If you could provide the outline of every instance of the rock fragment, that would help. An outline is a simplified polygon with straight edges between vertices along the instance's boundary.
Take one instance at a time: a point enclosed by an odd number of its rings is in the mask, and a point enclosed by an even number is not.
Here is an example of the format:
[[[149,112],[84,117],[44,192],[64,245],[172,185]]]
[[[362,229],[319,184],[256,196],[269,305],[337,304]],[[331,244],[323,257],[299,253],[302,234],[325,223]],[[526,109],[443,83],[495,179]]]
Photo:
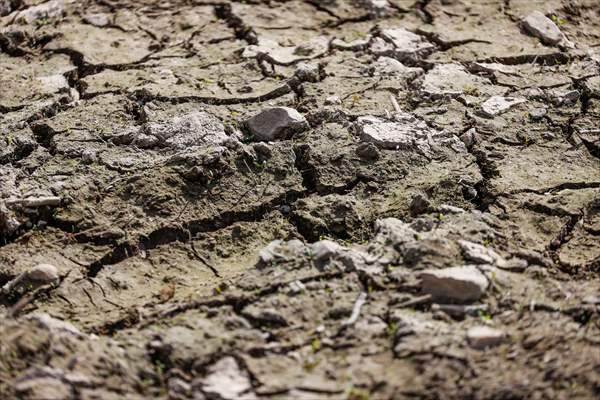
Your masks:
[[[247,46],[242,53],[242,57],[247,58],[252,58],[263,57],[272,63],[282,65],[291,65],[300,61],[312,59],[320,56],[326,53],[329,49],[329,39],[324,36],[317,36],[308,41],[295,46],[281,46],[277,41],[270,39],[259,39],[258,44]]]
[[[148,123],[145,127],[144,132],[136,137],[134,143],[140,147],[145,148],[161,145],[167,147],[182,150],[192,146],[209,145],[219,145],[225,143],[229,138],[225,132],[225,128],[220,120],[211,114],[201,111],[197,111],[175,117],[172,120]]]
[[[408,67],[403,64],[399,61],[393,58],[382,56],[373,64],[373,76],[399,76],[407,80],[413,79],[420,75],[424,72],[422,68],[414,67]]]
[[[480,114],[485,117],[489,118],[493,118],[507,111],[511,108],[519,104],[526,102],[526,99],[518,97],[514,97],[492,96],[481,105]]]
[[[525,17],[522,21],[523,26],[528,33],[540,39],[544,44],[551,45],[557,45],[563,38],[563,34],[554,22],[539,11],[534,11]]]
[[[422,37],[403,28],[389,28],[381,31],[380,36],[387,42],[392,45],[391,49],[382,43],[377,43],[372,47],[372,51],[378,55],[386,55],[401,60],[414,60],[425,56],[431,53],[435,50],[435,45],[429,42]]]
[[[57,268],[50,264],[39,264],[28,271],[24,272],[11,281],[6,284],[2,287],[2,292],[6,294],[17,291],[28,291],[44,285],[58,282],[59,276]]]
[[[471,347],[481,350],[498,345],[504,340],[505,336],[503,331],[486,326],[478,326],[470,328],[467,332],[467,339]]]
[[[421,286],[423,293],[431,295],[434,301],[464,303],[475,301],[482,297],[485,293],[488,287],[489,283],[486,277],[479,269],[474,266],[464,266],[460,267],[453,267],[435,270],[435,269],[422,271],[419,275],[422,281]]]
[[[456,136],[443,132],[439,132],[428,127],[426,123],[410,113],[396,113],[394,121],[386,120],[372,116],[367,116],[359,117],[355,124],[356,131],[359,133],[362,142],[374,143],[378,148],[392,150],[410,150],[417,151],[424,155],[429,155],[432,151],[432,145],[445,145],[451,147],[457,151],[464,151],[464,145]]]
[[[252,387],[248,373],[240,368],[235,358],[228,356],[221,359],[209,368],[207,376],[194,383],[194,387],[198,386],[200,390],[207,398],[225,400],[252,399],[256,397],[250,391]]]
[[[469,73],[462,65],[454,63],[438,64],[424,76],[420,90],[423,95],[432,98],[451,98],[459,96],[463,94],[472,94],[478,92],[493,94],[500,94],[507,91],[503,88],[495,88],[491,86],[491,82],[488,79]]]
[[[506,264],[506,260],[492,249],[486,247],[482,245],[464,240],[458,240],[458,243],[462,251],[465,258],[475,263],[480,264],[489,264],[499,266],[503,266]]]
[[[309,127],[305,118],[299,112],[292,108],[286,107],[276,107],[265,110],[245,121],[245,125],[257,141],[271,141],[281,139],[289,138],[294,134],[305,130]]]

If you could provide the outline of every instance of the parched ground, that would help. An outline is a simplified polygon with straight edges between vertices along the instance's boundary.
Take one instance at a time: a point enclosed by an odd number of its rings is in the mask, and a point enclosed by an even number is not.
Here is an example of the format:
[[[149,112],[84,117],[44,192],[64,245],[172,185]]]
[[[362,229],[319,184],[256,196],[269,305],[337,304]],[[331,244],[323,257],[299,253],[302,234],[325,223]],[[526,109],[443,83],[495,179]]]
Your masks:
[[[0,398],[7,399],[373,399],[396,398],[592,399],[600,396],[600,7],[598,0],[171,0],[0,0],[0,375]],[[545,31],[523,22],[528,16]],[[265,117],[258,131],[251,121]]]

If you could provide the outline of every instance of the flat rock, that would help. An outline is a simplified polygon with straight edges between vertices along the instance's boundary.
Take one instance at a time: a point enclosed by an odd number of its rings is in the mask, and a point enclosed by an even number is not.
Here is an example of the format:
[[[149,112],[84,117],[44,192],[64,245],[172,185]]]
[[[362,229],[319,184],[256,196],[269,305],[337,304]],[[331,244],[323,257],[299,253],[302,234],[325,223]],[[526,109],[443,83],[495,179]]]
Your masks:
[[[300,132],[308,128],[308,124],[305,118],[299,112],[292,108],[286,107],[276,107],[265,110],[245,121],[245,125],[257,141],[269,141],[291,137],[295,133]]]
[[[390,28],[381,30],[380,36],[385,41],[373,41],[371,50],[374,54],[390,56],[400,60],[415,60],[426,56],[435,50],[435,45],[429,42],[422,37],[403,28]]]
[[[153,122],[146,125],[143,133],[137,136],[133,143],[140,147],[147,148],[158,145],[172,148],[180,150],[193,146],[208,145],[217,145],[222,144],[229,139],[220,120],[212,115],[202,111],[198,111],[175,117],[171,120],[167,121]]]
[[[235,358],[228,356],[223,358],[210,367],[209,366],[208,375],[198,382],[201,386],[201,391],[210,398],[225,400],[250,399],[256,398],[253,394],[248,392],[252,389],[248,373],[239,367]]]
[[[482,297],[485,293],[488,287],[489,283],[484,274],[476,266],[463,266],[432,270],[426,270],[418,274],[422,281],[421,286],[423,293],[432,295],[433,301],[465,303],[475,301]]]
[[[540,39],[544,44],[551,45],[556,45],[563,39],[563,35],[559,28],[552,20],[548,18],[542,13],[538,11],[534,11],[524,18],[522,22],[525,29],[528,33]]]
[[[495,346],[501,344],[505,337],[505,335],[503,331],[486,326],[478,326],[470,328],[467,332],[467,339],[470,346],[476,349],[483,349]]]
[[[462,251],[465,258],[475,263],[482,264],[489,264],[499,266],[503,266],[506,264],[506,260],[492,249],[486,247],[482,245],[464,240],[458,240],[458,243]]]
[[[247,58],[255,58],[261,56],[265,57],[271,62],[275,64],[286,65],[290,65],[300,61],[312,59],[320,56],[326,53],[329,49],[329,39],[324,36],[318,36],[296,46],[281,46],[276,40],[259,38],[258,44],[247,46],[242,53],[242,57]]]
[[[373,76],[399,76],[406,79],[413,79],[420,75],[424,72],[422,68],[414,67],[408,67],[403,64],[399,61],[393,58],[383,56],[379,57],[377,61],[373,63]]]
[[[437,131],[428,127],[426,123],[410,113],[397,113],[394,120],[386,120],[378,117],[370,116],[359,117],[355,123],[355,127],[360,136],[361,142],[366,142],[373,143],[380,148],[392,150],[410,150],[417,151],[422,154],[428,156],[432,153],[432,146],[439,145],[452,147],[456,151],[464,151],[464,144],[455,136],[443,131]]]
[[[526,99],[518,97],[514,97],[492,96],[481,105],[480,114],[485,117],[489,118],[493,118],[507,111],[516,105],[526,102]]]
[[[465,94],[472,94],[481,93],[491,95],[505,93],[507,89],[493,86],[489,79],[469,73],[462,65],[453,63],[447,64],[438,64],[424,76],[420,90],[423,95],[433,98],[456,97]]]

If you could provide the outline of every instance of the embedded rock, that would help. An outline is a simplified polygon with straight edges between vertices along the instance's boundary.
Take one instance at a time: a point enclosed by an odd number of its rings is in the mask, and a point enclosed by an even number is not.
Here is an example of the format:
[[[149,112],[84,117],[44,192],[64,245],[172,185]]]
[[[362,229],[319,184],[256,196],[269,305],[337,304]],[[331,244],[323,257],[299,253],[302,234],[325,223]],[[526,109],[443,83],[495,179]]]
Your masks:
[[[308,124],[305,118],[294,109],[287,107],[277,107],[265,110],[247,120],[245,124],[256,140],[261,141],[271,141],[279,139],[289,138],[295,133],[303,131],[308,128]]]
[[[436,270],[426,270],[418,274],[422,281],[421,286],[423,293],[431,295],[434,301],[463,303],[475,301],[482,297],[485,293],[489,284],[488,280],[482,272],[477,268],[473,266],[463,266],[461,267],[454,267]]]
[[[563,34],[554,22],[539,11],[534,11],[522,20],[523,26],[528,33],[540,39],[544,44],[551,45],[557,45],[563,38]]]
[[[480,114],[485,117],[489,118],[493,118],[507,111],[511,108],[519,104],[526,102],[526,99],[517,97],[512,97],[492,96],[481,105]]]

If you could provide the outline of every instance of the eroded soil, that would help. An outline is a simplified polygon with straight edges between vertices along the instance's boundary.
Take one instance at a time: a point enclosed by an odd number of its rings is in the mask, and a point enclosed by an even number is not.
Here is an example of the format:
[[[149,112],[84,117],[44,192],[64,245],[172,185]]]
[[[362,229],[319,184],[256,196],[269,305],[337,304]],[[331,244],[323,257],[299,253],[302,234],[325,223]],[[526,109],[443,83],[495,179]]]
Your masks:
[[[600,392],[600,7],[597,1],[455,0],[177,0],[5,1],[0,1],[0,283],[0,398],[48,399],[429,398],[598,398]],[[309,128],[269,142],[258,142],[243,121],[271,107],[292,107],[306,119]],[[440,297],[443,283],[427,281],[438,271],[464,266],[483,283],[475,295],[467,294],[473,287]],[[549,46],[523,28],[521,20],[535,10],[547,15],[564,35],[562,42]],[[58,271],[58,280],[17,286],[15,280],[39,264],[52,264]],[[487,101],[499,98],[514,102],[497,114]],[[377,139],[379,134],[406,131],[411,140]],[[489,329],[483,345],[477,339],[482,326]]]

